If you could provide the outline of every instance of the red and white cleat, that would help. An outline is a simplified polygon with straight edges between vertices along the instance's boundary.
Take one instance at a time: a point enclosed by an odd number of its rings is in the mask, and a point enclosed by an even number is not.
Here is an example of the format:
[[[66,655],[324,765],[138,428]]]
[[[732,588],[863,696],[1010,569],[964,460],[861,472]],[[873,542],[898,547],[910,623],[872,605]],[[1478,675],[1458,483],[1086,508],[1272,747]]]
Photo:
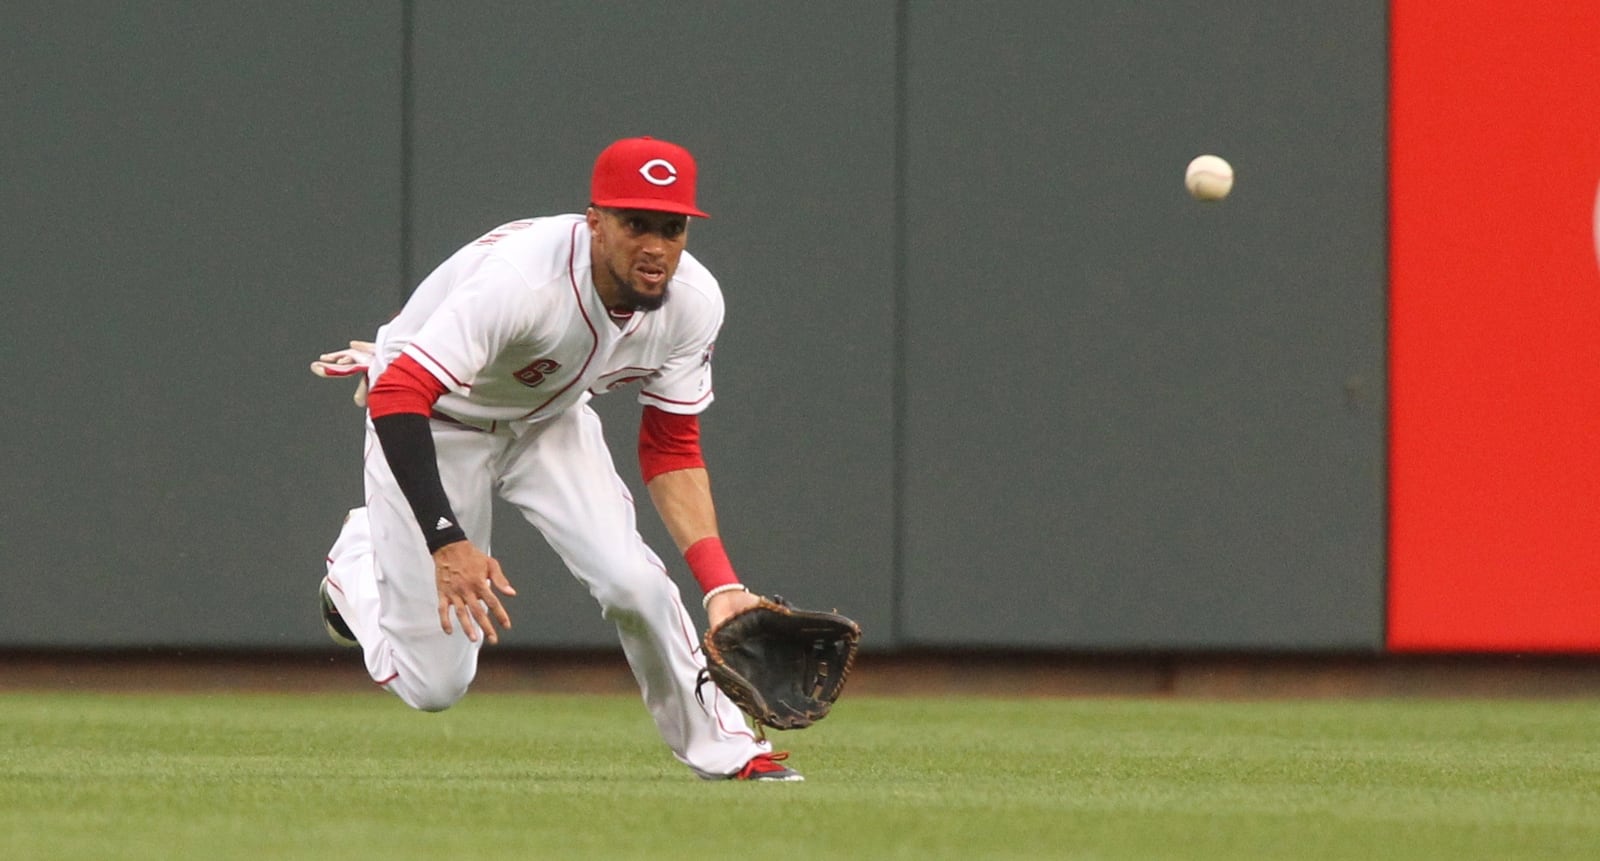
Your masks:
[[[359,381],[352,400],[359,406],[365,407],[367,388],[366,374],[372,364],[375,347],[373,343],[361,341],[351,341],[348,349],[322,354],[317,361],[313,361],[310,365],[311,373],[324,378],[345,378],[359,376]]]
[[[788,751],[769,754],[760,754],[753,758],[738,772],[729,777],[735,780],[785,782],[799,782],[806,778],[800,773],[780,763],[788,757]]]

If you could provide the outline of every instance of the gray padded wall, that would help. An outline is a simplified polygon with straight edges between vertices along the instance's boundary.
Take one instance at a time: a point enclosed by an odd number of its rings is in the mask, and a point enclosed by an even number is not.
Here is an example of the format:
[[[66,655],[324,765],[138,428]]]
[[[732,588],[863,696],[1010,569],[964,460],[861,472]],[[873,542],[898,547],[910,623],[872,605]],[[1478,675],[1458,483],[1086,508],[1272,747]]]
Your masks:
[[[886,242],[893,214],[894,10],[892,4],[809,3],[801,7],[711,2],[652,4],[420,2],[414,15],[413,220],[412,266],[417,278],[463,243],[494,225],[523,216],[580,210],[587,203],[589,168],[598,149],[618,137],[647,134],[684,143],[700,160],[700,204],[713,218],[692,225],[688,248],[720,278],[728,308],[714,363],[717,401],[703,417],[703,433],[724,539],[745,581],[801,603],[848,606],[878,644],[885,644],[892,612],[891,383],[893,246]],[[517,625],[503,642],[540,645],[611,645],[616,638],[591,599],[514,510],[498,511],[493,548],[521,592],[513,603]],[[630,389],[595,400],[621,473],[634,489],[642,531],[691,599],[699,593],[637,479],[637,405]]]
[[[907,21],[904,423],[902,635],[909,644],[1051,646],[1099,649],[1198,648],[1380,649],[1383,635],[1383,533],[1386,27],[1383,0],[1330,4],[1200,0],[1180,3],[1056,2],[912,3]],[[1207,206],[1186,198],[1180,179],[1188,159],[1205,151],[1231,158],[1239,178],[1231,199]]]
[[[415,2],[370,6],[277,2],[263,6],[13,2],[0,5],[1,260],[12,281],[0,327],[0,357],[12,371],[0,544],[0,646],[322,646],[313,587],[344,510],[360,501],[360,419],[345,384],[314,381],[304,363],[387,318],[431,265],[487,228],[515,217],[581,208],[593,153],[616,136],[650,133],[689,145],[702,160],[702,202],[715,218],[693,226],[690,248],[720,276],[729,304],[704,438],[732,557],[752,586],[859,616],[870,644],[1087,648],[1378,648],[1382,629],[1384,5],[1239,1],[1177,4],[884,2],[804,5]],[[512,644],[590,647],[614,642],[592,602],[515,513],[501,511],[494,547],[520,588]],[[596,402],[641,508],[641,528],[691,596],[695,589],[636,481],[633,397],[619,393]],[[1205,207],[1182,196],[1179,174],[1188,157],[1209,149],[1233,158],[1241,177],[1233,199]]]
[[[345,387],[318,387],[305,362],[349,331],[348,320],[372,318],[388,307],[399,269],[399,13],[389,5],[280,2],[267,4],[6,2],[0,5],[0,162],[4,167],[0,262],[8,283],[0,327],[0,357],[12,380],[0,433],[6,461],[0,532],[0,641],[6,645],[297,645],[316,641],[315,582],[339,521],[328,501],[359,498],[358,441],[326,437],[325,414],[353,412]]]

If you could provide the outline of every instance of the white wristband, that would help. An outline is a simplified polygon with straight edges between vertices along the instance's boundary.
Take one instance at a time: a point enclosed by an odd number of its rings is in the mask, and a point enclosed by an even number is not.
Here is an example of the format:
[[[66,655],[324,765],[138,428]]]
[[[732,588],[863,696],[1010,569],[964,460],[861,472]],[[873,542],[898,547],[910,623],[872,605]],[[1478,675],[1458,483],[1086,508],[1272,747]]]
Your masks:
[[[746,586],[738,583],[731,583],[716,587],[706,593],[702,600],[703,608],[708,609],[710,600],[717,595],[733,591],[748,591]]]

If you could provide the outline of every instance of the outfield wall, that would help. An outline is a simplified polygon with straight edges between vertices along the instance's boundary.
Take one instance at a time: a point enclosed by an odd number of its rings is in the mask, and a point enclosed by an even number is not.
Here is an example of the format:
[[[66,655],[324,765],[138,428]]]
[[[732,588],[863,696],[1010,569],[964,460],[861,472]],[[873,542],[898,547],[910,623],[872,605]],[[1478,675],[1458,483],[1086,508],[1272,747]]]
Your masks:
[[[858,616],[872,646],[1150,651],[1216,650],[1369,653],[1395,648],[1595,650],[1600,631],[1570,607],[1594,605],[1592,420],[1594,249],[1574,255],[1574,183],[1592,206],[1596,178],[1593,76],[1581,72],[1600,36],[1594,12],[1521,10],[1514,21],[1485,1],[1444,25],[1434,2],[1231,0],[1177,4],[884,2],[784,5],[401,2],[383,5],[19,2],[0,6],[0,154],[7,171],[0,253],[11,281],[0,346],[13,375],[0,545],[0,647],[302,648],[320,644],[314,585],[344,510],[360,503],[360,417],[346,390],[304,372],[314,354],[372,332],[433,263],[495,223],[582,206],[592,154],[614,137],[647,133],[685,143],[700,156],[704,207],[690,246],[720,276],[730,305],[705,434],[727,544],[751,585]],[[504,510],[494,548],[519,586],[512,645],[587,648],[612,642],[591,601],[532,531]],[[1467,193],[1527,184],[1450,181],[1478,150],[1544,166],[1539,195],[1496,194],[1488,214]],[[1232,159],[1240,179],[1229,201],[1202,206],[1182,194],[1182,165],[1208,150]],[[1477,76],[1524,95],[1513,123],[1474,123],[1505,92],[1435,74],[1465,37]],[[634,403],[616,395],[597,402],[634,495]],[[646,538],[670,550],[664,529],[646,512]],[[1506,300],[1537,275],[1536,301]],[[1471,244],[1450,228],[1476,212]],[[1473,432],[1439,434],[1452,415]]]
[[[1391,375],[1393,388],[1389,642],[1393,650],[1598,651],[1600,645],[1600,389],[1600,93],[1600,3],[1562,3],[1526,8],[1484,0],[1450,4],[1397,0],[1394,13],[1391,173]]]

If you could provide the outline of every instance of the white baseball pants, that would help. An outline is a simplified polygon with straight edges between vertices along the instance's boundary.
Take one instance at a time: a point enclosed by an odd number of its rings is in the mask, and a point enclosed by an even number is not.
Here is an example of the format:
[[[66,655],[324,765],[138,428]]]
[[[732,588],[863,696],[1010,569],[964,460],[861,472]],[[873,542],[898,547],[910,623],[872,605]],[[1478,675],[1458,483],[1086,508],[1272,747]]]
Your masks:
[[[602,615],[616,626],[623,650],[658,730],[676,757],[702,777],[735,773],[754,756],[771,751],[769,743],[755,739],[738,708],[709,683],[703,687],[704,706],[695,698],[699,662],[697,629],[664,565],[637,532],[635,506],[606,446],[598,416],[585,404],[516,434],[502,426],[491,432],[433,420],[432,427],[442,481],[463,529],[476,546],[490,554],[492,494],[496,492],[519,509],[540,532],[599,603]],[[441,630],[433,562],[410,507],[395,481],[368,421],[365,460],[366,507],[352,510],[328,558],[329,594],[361,645],[371,678],[416,709],[436,712],[461,699],[475,675],[480,645],[467,639],[458,620],[450,636]],[[508,575],[523,596],[534,593],[526,577],[507,565]]]

